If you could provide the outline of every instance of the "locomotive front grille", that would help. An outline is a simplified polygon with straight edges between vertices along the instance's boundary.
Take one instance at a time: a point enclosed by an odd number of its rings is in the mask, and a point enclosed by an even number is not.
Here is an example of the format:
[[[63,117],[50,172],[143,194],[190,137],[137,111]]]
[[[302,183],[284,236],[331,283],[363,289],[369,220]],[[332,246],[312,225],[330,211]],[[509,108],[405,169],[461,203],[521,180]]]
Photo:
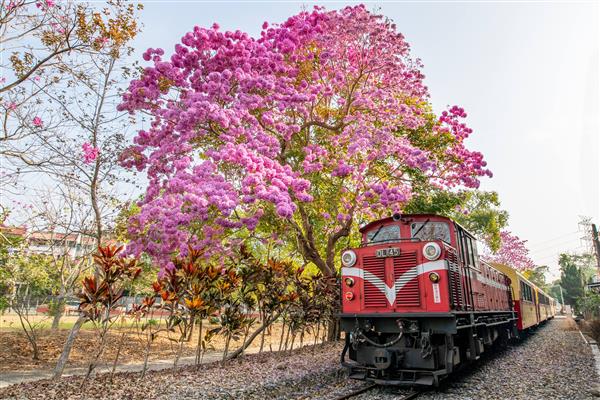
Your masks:
[[[364,290],[364,303],[365,307],[387,307],[387,299],[385,295],[385,258],[380,258],[372,256],[364,256],[362,260],[364,271],[372,274],[380,279],[375,283],[369,282],[365,279]]]
[[[420,292],[417,265],[417,252],[403,252],[400,256],[394,257],[393,264],[395,280],[396,302],[397,306],[420,306]]]

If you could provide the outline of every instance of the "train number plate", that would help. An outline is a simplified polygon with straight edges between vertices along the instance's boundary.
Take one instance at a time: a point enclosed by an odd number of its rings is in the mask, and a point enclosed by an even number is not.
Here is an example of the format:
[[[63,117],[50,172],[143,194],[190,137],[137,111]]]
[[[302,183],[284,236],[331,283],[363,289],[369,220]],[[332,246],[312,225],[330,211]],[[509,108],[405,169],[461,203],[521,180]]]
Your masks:
[[[400,254],[400,249],[398,248],[386,248],[384,249],[380,249],[376,250],[376,257],[390,257],[399,256]]]

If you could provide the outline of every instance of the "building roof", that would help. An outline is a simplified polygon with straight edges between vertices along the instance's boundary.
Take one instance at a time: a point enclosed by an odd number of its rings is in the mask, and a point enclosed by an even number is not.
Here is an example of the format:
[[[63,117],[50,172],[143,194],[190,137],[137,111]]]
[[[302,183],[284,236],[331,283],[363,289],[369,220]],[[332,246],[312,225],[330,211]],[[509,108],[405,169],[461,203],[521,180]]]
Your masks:
[[[35,242],[60,241],[67,243],[79,243],[85,245],[94,245],[95,239],[93,236],[84,234],[72,233],[68,234],[59,232],[49,231],[33,231],[28,233],[26,227],[8,226],[0,225],[0,233],[22,237]]]
[[[0,224],[0,233],[5,234],[7,234],[17,236],[25,236],[27,230],[25,227],[21,227],[7,226]]]

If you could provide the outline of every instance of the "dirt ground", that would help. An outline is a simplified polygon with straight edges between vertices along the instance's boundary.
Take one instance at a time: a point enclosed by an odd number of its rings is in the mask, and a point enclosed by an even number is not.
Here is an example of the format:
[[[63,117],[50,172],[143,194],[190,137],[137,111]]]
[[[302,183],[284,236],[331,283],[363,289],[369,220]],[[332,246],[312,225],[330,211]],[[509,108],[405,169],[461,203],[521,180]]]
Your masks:
[[[0,371],[24,371],[36,369],[53,368],[61,352],[70,329],[66,328],[53,331],[49,328],[41,329],[39,335],[38,344],[40,351],[40,360],[36,361],[32,359],[33,352],[29,343],[19,326],[18,321],[6,316],[0,316],[0,365]],[[112,363],[119,347],[119,343],[123,343],[119,357],[119,364],[139,362],[143,361],[146,338],[145,333],[141,332],[134,326],[127,326],[120,328],[116,324],[110,333],[107,346],[101,361],[105,363]],[[67,367],[75,367],[87,365],[100,344],[98,332],[91,327],[84,325],[73,347]],[[149,359],[154,360],[173,359],[177,352],[177,334],[161,332],[152,344]],[[265,335],[264,351],[278,350],[280,341],[282,324],[274,324]],[[182,347],[182,356],[191,356],[195,355],[198,333],[195,327],[193,337]],[[208,346],[207,351],[217,351],[222,352],[224,348],[224,338],[220,336],[215,336]],[[312,344],[315,339],[314,333],[305,333],[304,344]],[[74,323],[75,317],[64,317],[65,321],[61,321],[61,327],[70,326]],[[230,351],[237,349],[242,342],[243,336],[230,344]],[[260,346],[260,334],[254,341],[251,346],[256,348]],[[203,330],[214,328],[206,320],[203,324]],[[294,347],[300,346],[300,339],[297,338]],[[255,324],[250,331],[252,333],[259,325]]]

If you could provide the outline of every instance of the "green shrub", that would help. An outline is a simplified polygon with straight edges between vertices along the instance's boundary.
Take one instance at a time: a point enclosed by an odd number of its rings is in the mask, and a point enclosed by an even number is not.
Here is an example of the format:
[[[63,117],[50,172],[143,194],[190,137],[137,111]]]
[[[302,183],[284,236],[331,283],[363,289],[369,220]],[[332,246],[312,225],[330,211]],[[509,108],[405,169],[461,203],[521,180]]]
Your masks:
[[[596,318],[600,318],[600,294],[588,292],[586,295],[577,299],[577,311],[582,313],[584,315],[585,319],[590,320]]]

